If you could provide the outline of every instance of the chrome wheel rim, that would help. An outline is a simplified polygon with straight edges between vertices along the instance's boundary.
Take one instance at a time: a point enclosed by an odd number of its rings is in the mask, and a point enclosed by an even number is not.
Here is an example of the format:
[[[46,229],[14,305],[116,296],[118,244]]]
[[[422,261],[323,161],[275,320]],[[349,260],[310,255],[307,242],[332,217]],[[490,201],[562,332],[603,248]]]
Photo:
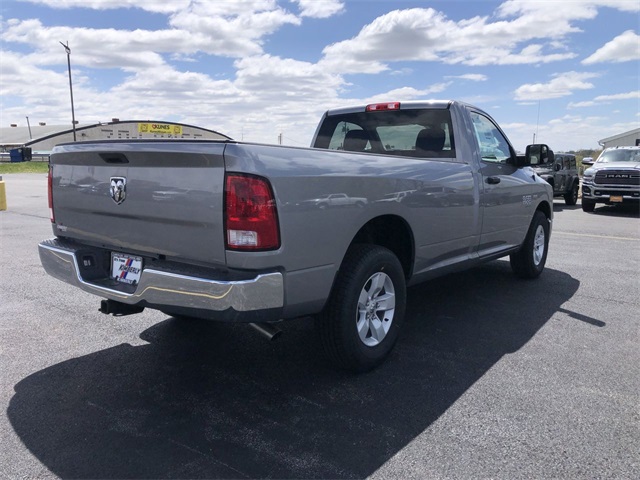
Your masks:
[[[390,277],[385,273],[381,272],[377,272],[370,277],[365,284],[359,296],[358,303],[356,325],[358,333],[360,339],[366,346],[373,347],[381,343],[387,335],[392,324],[395,310],[395,291],[393,283]]]
[[[544,255],[545,247],[545,233],[544,229],[542,225],[538,225],[535,234],[534,238],[533,253],[533,261],[536,266],[540,265]]]

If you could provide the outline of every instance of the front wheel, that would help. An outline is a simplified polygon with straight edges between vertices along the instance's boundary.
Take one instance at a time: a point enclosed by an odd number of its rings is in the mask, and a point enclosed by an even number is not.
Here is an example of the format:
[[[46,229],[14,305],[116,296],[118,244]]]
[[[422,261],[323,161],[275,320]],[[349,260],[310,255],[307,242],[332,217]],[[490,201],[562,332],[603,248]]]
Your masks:
[[[368,371],[382,363],[392,349],[397,340],[400,328],[403,322],[406,300],[406,290],[404,272],[398,258],[388,249],[374,245],[354,245],[349,250],[341,266],[329,300],[324,310],[316,319],[316,326],[326,354],[337,367],[356,372]]]
[[[531,279],[539,276],[543,271],[546,261],[548,251],[548,247],[550,227],[548,218],[540,211],[536,211],[534,215],[526,237],[520,249],[510,256],[510,263],[513,271],[518,277]]]
[[[572,206],[576,205],[578,199],[579,191],[579,186],[577,182],[575,182],[571,190],[564,195],[565,202],[567,206]]]

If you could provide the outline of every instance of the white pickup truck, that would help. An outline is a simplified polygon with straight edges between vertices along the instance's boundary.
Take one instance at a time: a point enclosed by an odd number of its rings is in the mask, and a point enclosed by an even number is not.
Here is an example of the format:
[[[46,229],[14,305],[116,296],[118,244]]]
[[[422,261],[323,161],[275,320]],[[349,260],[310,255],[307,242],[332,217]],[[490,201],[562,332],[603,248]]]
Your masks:
[[[327,356],[339,367],[365,372],[381,363],[393,348],[404,320],[406,286],[508,255],[516,275],[531,279],[541,274],[546,261],[553,214],[551,186],[534,173],[530,165],[548,162],[554,157],[546,145],[528,145],[526,155],[518,156],[497,123],[481,109],[456,101],[390,102],[328,111],[321,120],[310,149],[226,141],[122,141],[75,143],[57,146],[50,157],[49,200],[54,237],[38,245],[42,263],[48,274],[102,298],[101,312],[124,316],[150,307],[171,315],[250,323],[269,335],[276,332],[273,322],[298,317],[313,316]],[[345,199],[338,208],[320,208],[331,194]]]

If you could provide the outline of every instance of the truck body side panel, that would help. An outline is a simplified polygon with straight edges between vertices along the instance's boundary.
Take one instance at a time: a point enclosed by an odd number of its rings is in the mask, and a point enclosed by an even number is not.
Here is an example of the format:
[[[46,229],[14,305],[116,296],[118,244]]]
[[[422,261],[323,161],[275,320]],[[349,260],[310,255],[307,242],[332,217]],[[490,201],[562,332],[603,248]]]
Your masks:
[[[414,271],[418,274],[473,257],[479,240],[480,228],[476,202],[477,195],[471,166],[463,162],[424,159],[276,146],[241,144],[230,144],[224,154],[228,171],[248,172],[270,178],[277,199],[282,245],[281,251],[271,252],[227,252],[227,259],[229,268],[265,268],[276,263],[287,273],[286,290],[294,298],[299,298],[321,308],[329,293],[335,275],[351,242],[362,227],[375,218],[390,216],[402,218],[410,227],[416,249]],[[330,194],[342,194],[354,201],[332,206],[324,201]]]

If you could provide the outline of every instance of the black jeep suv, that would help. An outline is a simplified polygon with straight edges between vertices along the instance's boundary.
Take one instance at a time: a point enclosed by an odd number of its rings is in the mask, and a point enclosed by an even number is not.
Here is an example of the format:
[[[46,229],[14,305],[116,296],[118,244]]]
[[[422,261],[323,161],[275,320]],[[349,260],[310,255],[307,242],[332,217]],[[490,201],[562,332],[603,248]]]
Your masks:
[[[555,160],[551,163],[540,165],[534,165],[533,167],[537,174],[549,183],[553,188],[554,197],[560,196],[564,197],[565,203],[571,206],[577,203],[579,188],[579,175],[575,155],[566,153],[556,153]]]

